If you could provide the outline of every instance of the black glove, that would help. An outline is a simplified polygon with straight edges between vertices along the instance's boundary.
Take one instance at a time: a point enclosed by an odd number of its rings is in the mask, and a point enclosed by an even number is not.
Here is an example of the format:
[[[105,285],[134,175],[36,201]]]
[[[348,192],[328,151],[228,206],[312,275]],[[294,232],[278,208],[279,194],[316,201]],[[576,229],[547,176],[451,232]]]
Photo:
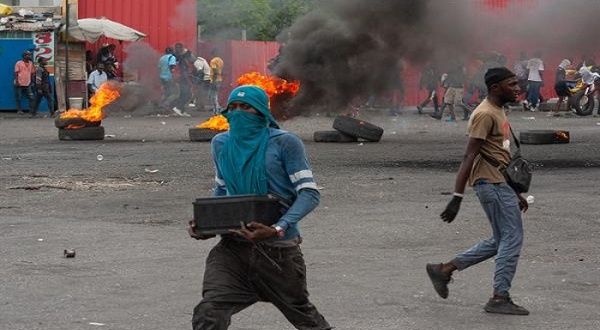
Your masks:
[[[445,210],[441,213],[441,217],[444,222],[451,223],[455,218],[459,211],[461,202],[462,202],[462,197],[457,196],[453,196],[452,200],[447,205]]]

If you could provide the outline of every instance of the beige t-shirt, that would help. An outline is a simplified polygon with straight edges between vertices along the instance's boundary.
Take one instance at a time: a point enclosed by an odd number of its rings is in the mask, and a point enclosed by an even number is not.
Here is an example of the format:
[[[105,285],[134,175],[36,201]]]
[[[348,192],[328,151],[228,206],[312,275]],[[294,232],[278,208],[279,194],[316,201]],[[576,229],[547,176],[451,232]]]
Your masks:
[[[510,125],[503,109],[494,105],[486,99],[474,110],[469,122],[467,131],[470,138],[482,139],[484,142],[481,147],[480,152],[506,166],[510,161],[511,157],[510,150]],[[471,186],[479,179],[484,179],[490,183],[495,183],[506,182],[500,171],[479,155],[477,155],[472,169],[468,181]]]
[[[223,78],[222,76],[223,72],[224,62],[220,57],[214,57],[210,62],[210,66],[212,71],[212,75],[211,79],[213,83],[216,82],[222,82]]]

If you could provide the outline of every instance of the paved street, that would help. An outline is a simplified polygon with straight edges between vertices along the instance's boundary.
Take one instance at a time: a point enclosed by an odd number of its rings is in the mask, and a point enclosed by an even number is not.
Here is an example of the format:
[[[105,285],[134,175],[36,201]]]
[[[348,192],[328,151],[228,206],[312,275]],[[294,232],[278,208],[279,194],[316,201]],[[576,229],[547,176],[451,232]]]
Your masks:
[[[438,216],[450,198],[455,175],[465,147],[466,122],[444,123],[409,110],[396,117],[371,111],[362,116],[386,130],[380,143],[325,144],[312,142],[312,131],[330,129],[333,119],[325,116],[299,117],[281,125],[300,136],[305,142],[322,197],[321,205],[301,223],[311,299],[336,329],[348,330],[419,329],[555,329],[586,330],[600,327],[600,117],[549,118],[543,113],[512,112],[509,117],[515,129],[565,129],[571,131],[571,144],[524,146],[523,155],[536,164],[531,193],[536,200],[524,217],[526,239],[512,293],[514,300],[532,312],[526,317],[489,315],[481,310],[491,293],[493,259],[455,275],[447,301],[437,297],[425,273],[426,262],[442,262],[490,234],[488,223],[472,190],[468,189],[460,214],[452,224],[443,223]],[[0,330],[79,330],[84,329],[139,330],[190,329],[191,311],[200,298],[204,259],[217,240],[196,241],[187,237],[186,224],[191,217],[193,198],[209,196],[213,178],[209,144],[188,142],[188,129],[206,118],[206,113],[195,113],[193,118],[116,116],[102,122],[109,137],[102,141],[59,141],[52,120],[0,116]],[[234,316],[232,330],[277,330],[293,328],[273,306],[259,303]],[[63,249],[76,249],[75,259],[63,257]]]

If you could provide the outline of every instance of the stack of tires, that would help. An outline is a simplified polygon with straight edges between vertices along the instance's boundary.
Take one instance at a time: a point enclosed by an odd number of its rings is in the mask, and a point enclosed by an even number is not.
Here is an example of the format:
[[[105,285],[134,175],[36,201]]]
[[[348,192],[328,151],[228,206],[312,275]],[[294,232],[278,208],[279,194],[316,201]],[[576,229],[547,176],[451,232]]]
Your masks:
[[[359,139],[370,142],[379,142],[383,134],[383,129],[375,125],[365,121],[347,116],[339,116],[335,118],[333,125],[334,130],[328,131],[318,131],[314,132],[314,142],[357,142]]]

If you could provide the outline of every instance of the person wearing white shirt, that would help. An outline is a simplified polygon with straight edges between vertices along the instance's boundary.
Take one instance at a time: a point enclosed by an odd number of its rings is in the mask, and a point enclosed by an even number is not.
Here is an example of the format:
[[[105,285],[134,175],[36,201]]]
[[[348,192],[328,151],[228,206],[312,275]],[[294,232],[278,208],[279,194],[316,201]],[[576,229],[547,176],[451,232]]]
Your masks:
[[[192,102],[189,106],[194,106],[198,105],[202,111],[208,98],[208,91],[210,87],[211,75],[211,68],[209,64],[205,59],[201,57],[197,57],[193,64],[194,66],[194,71],[192,75],[192,83],[193,81],[192,90],[193,93]]]
[[[89,76],[87,82],[88,89],[91,96],[96,93],[102,84],[108,80],[107,74],[104,70],[104,64],[100,63],[96,65],[96,70],[92,71]]]
[[[528,97],[527,99],[530,112],[531,111],[536,111],[539,102],[540,96],[540,91],[543,81],[544,62],[541,59],[541,52],[536,51],[533,58],[528,61],[527,68],[529,72],[528,77]]]

